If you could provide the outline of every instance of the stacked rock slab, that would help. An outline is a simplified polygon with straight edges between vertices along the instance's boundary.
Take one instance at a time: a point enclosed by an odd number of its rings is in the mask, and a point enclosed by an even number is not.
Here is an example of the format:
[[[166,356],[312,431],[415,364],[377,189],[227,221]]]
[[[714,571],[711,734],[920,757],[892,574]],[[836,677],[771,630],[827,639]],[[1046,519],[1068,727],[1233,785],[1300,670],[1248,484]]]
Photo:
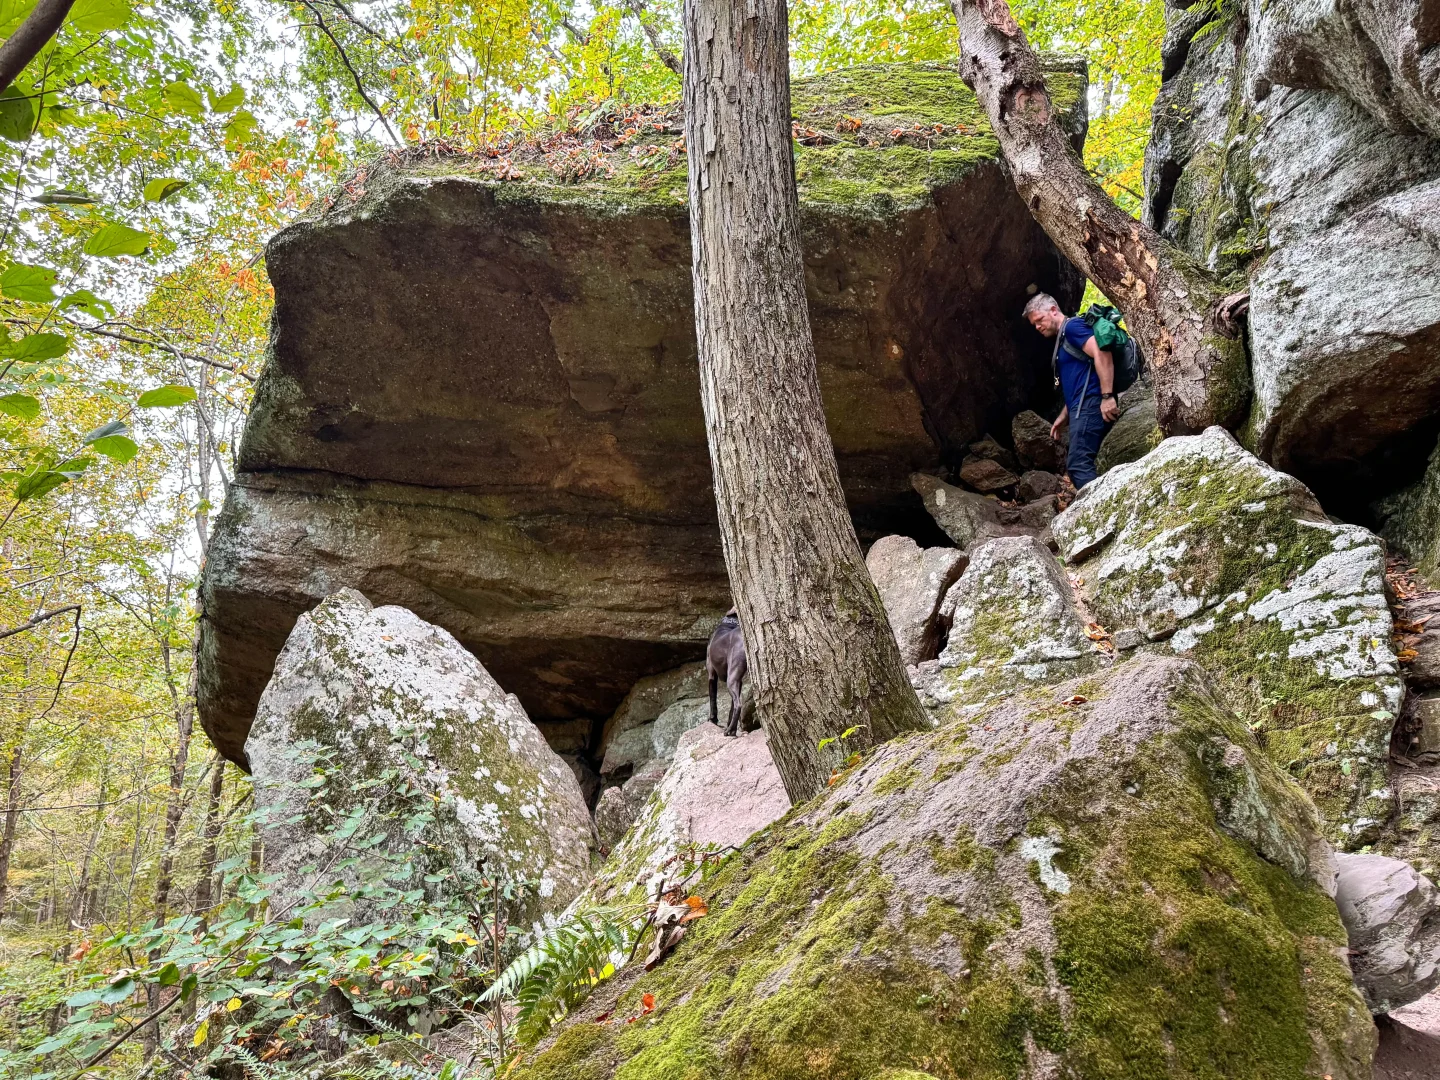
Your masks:
[[[867,553],[866,564],[883,604],[904,664],[911,666],[935,658],[949,624],[941,614],[941,606],[948,591],[963,572],[968,560],[963,552],[954,548],[922,548],[910,537],[890,536],[877,541]]]
[[[1430,286],[1440,275],[1440,143],[1435,125],[1420,123],[1408,93],[1426,78],[1432,100],[1436,86],[1417,53],[1404,62],[1405,78],[1394,78],[1382,56],[1399,56],[1427,5],[1410,0],[1365,0],[1352,4],[1311,4],[1296,0],[1252,0],[1248,4],[1167,6],[1162,85],[1146,160],[1146,220],[1220,276],[1231,291],[1250,290],[1249,329],[1254,397],[1244,435],[1246,444],[1278,467],[1307,477],[1346,467],[1440,411],[1440,292]],[[1250,385],[1216,387],[1217,396],[1243,407]]]
[[[710,907],[666,961],[647,974],[635,964],[607,983],[516,1074],[524,1080],[702,1075],[710,1078],[826,1076],[829,1080],[970,1077],[1282,1077],[1361,1080],[1369,1077],[1376,1032],[1344,961],[1345,934],[1329,894],[1335,870],[1310,801],[1259,749],[1246,727],[1222,708],[1194,663],[1144,656],[1086,680],[1083,704],[1068,708],[1056,700],[1081,696],[1077,680],[1041,700],[1012,699],[977,718],[886,744],[818,797],[761,833],[697,887]]]
[[[444,873],[455,889],[473,890],[484,875],[539,882],[537,892],[523,914],[532,919],[563,908],[589,880],[594,839],[587,808],[571,769],[550,749],[523,709],[450,634],[395,606],[374,608],[355,591],[341,590],[301,617],[276,662],[274,675],[264,692],[246,746],[255,782],[255,804],[264,817],[265,870],[282,875],[284,895],[321,885],[305,867],[325,867],[344,855],[329,829],[379,785],[388,788],[405,784],[433,798],[434,819],[418,840],[395,826],[386,842],[392,853],[416,852],[419,873]],[[311,809],[307,755],[319,751],[343,774],[344,783],[329,785],[323,814]],[[346,873],[364,874],[364,863]]]
[[[1194,658],[1211,673],[1225,699],[1257,733],[1273,760],[1299,779],[1321,808],[1337,846],[1352,848],[1377,841],[1395,810],[1386,771],[1390,736],[1404,693],[1390,640],[1391,620],[1384,593],[1384,553],[1377,538],[1362,528],[1331,523],[1304,485],[1255,458],[1219,427],[1199,436],[1170,438],[1140,461],[1118,467],[1094,483],[1053,524],[1066,566],[1078,577],[1089,610],[1122,647],[1137,645]]]
[[[239,471],[217,524],[203,579],[198,698],[202,724],[220,750],[236,760],[273,660],[298,616],[341,585],[407,608],[453,632],[541,723],[610,716],[635,680],[700,657],[713,624],[730,604],[715,515],[696,366],[684,155],[677,112],[658,109],[623,146],[606,121],[580,140],[595,166],[576,178],[572,158],[517,146],[503,172],[489,156],[422,156],[369,166],[268,246],[265,263],[276,293],[271,350],[239,452]],[[1023,328],[1019,312],[1032,285],[1074,302],[1081,284],[1018,198],[979,105],[951,66],[879,64],[795,82],[792,98],[798,122],[824,135],[795,149],[807,286],[821,385],[843,485],[862,536],[892,534],[924,519],[906,480],[911,472],[961,460],[970,441],[1004,424],[1047,385],[1048,350]],[[1052,67],[1049,87],[1078,146],[1085,130],[1083,64]]]

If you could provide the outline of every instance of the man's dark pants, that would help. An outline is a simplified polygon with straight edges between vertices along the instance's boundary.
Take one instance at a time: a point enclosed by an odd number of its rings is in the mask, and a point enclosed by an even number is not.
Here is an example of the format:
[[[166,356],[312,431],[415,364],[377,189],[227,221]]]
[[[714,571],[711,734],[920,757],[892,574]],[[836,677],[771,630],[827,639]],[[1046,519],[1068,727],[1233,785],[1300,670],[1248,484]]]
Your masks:
[[[1066,468],[1072,482],[1077,490],[1097,477],[1096,465],[1098,450],[1105,435],[1113,425],[1102,418],[1098,393],[1085,395],[1080,411],[1072,410],[1069,422],[1069,450]]]

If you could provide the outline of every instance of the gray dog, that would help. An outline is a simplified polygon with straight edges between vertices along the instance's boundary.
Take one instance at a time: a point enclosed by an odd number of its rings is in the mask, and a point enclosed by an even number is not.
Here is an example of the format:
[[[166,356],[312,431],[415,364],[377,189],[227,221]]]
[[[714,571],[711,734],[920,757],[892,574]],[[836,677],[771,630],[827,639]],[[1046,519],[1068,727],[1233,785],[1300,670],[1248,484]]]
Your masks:
[[[737,736],[742,709],[741,693],[747,669],[745,645],[736,609],[732,608],[722,619],[712,634],[707,648],[706,669],[709,681],[710,723],[718,725],[717,697],[718,681],[724,679],[730,698],[730,711],[728,723],[724,731],[725,736]]]

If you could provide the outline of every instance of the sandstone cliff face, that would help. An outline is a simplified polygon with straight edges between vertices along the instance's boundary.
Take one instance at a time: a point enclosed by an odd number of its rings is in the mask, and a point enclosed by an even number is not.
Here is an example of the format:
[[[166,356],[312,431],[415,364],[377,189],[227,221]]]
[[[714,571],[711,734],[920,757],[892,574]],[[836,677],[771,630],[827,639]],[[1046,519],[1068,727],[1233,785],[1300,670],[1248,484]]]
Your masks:
[[[1425,5],[1398,3],[1315,6],[1284,1],[1169,10],[1162,93],[1156,103],[1154,139],[1147,153],[1147,220],[1240,290],[1249,287],[1253,404],[1242,439],[1267,461],[1311,481],[1362,459],[1440,410],[1440,292],[1432,287],[1440,272],[1436,211],[1440,209],[1440,147],[1433,121],[1434,78],[1418,67],[1414,20]]]
[[[695,367],[684,171],[674,118],[656,114],[643,132],[591,159],[556,153],[499,167],[494,159],[435,158],[378,164],[358,173],[322,212],[279,233],[266,253],[277,296],[271,348],[202,583],[199,705],[203,726],[222,751],[236,760],[273,659],[298,615],[339,586],[357,587],[375,602],[400,604],[455,634],[540,723],[609,716],[636,679],[696,658],[729,598],[716,527]],[[825,400],[845,489],[862,533],[930,528],[907,475],[958,457],[986,429],[1003,430],[1034,394],[1048,391],[1048,350],[1018,316],[1031,286],[1076,299],[1078,283],[1015,195],[975,101],[951,69],[917,65],[855,69],[796,84],[793,100],[805,143],[796,149],[810,302]],[[1056,69],[1052,83],[1078,141],[1084,136],[1083,68]]]

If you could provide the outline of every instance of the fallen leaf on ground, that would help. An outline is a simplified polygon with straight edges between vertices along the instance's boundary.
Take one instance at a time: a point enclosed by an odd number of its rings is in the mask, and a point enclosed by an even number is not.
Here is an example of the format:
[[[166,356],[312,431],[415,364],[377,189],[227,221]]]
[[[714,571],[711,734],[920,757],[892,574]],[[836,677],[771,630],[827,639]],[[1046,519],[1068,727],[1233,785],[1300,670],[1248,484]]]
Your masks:
[[[1060,703],[1064,706],[1071,707],[1081,705],[1087,702],[1088,698],[1078,694],[1066,699]]]

